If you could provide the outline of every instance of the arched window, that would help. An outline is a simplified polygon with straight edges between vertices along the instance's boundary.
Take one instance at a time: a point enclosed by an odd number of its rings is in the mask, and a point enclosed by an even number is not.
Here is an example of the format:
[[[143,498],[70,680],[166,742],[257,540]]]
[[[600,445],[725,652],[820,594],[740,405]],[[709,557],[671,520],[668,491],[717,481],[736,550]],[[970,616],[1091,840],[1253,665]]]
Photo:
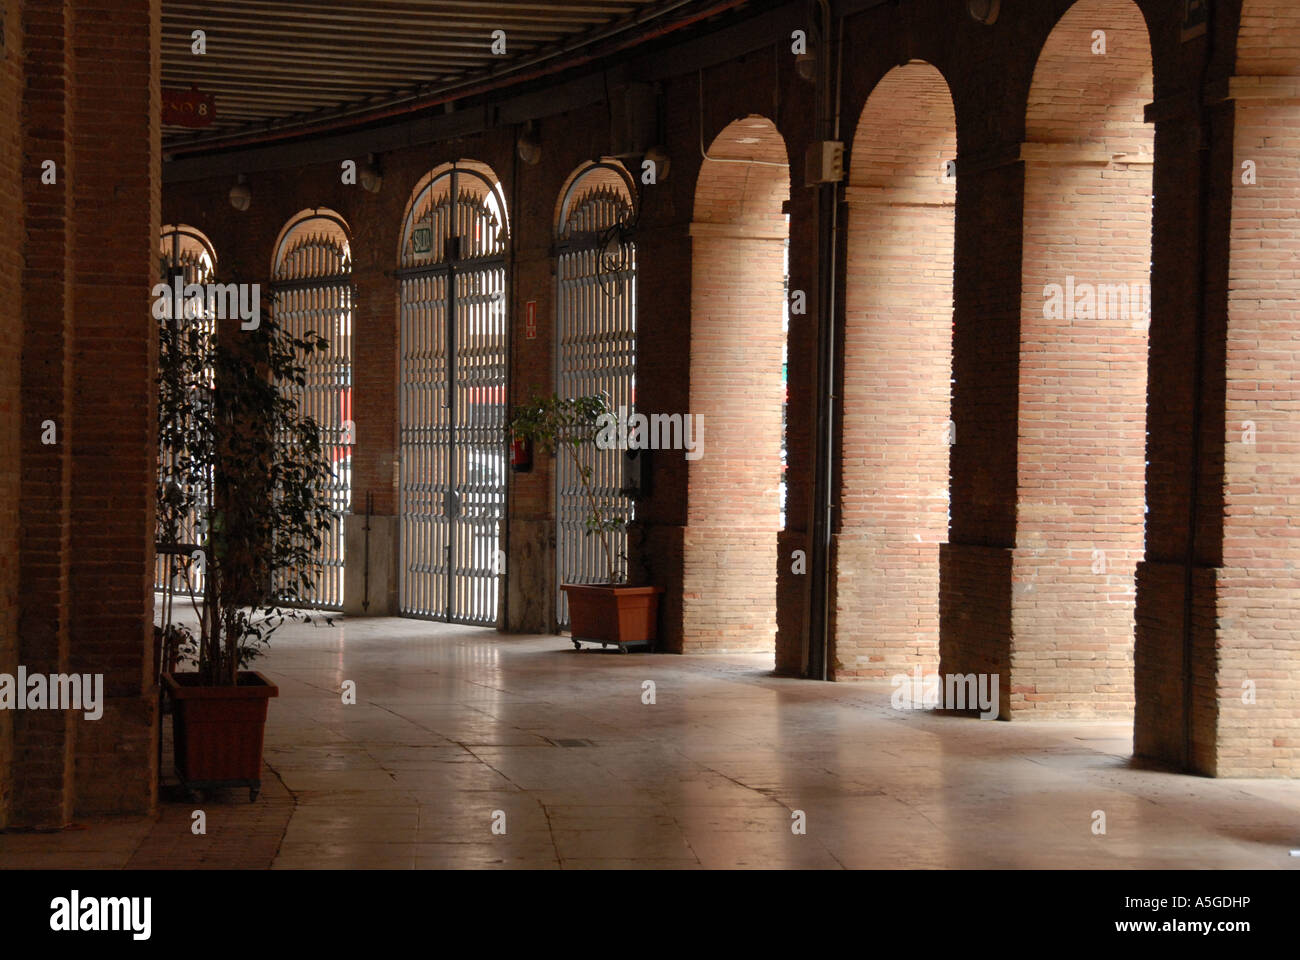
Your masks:
[[[625,169],[613,161],[586,164],[573,175],[559,202],[556,229],[558,257],[556,267],[556,385],[562,399],[603,394],[613,413],[631,413],[635,400],[636,340],[636,261],[631,229],[636,213],[632,182]],[[605,577],[605,560],[596,537],[587,536],[586,520],[590,512],[575,465],[568,457],[556,458],[557,528],[557,584],[595,582]],[[595,451],[593,487],[604,516],[630,522],[634,513],[633,501],[622,493],[622,451],[614,449]],[[626,532],[618,529],[611,534],[615,563],[625,563]],[[557,589],[557,623],[568,624],[566,596]]]
[[[351,414],[353,291],[351,279],[352,263],[348,226],[338,214],[325,208],[303,210],[284,226],[275,249],[271,285],[276,322],[291,336],[302,337],[310,331],[328,340],[328,347],[304,357],[305,383],[293,388],[301,412],[317,421],[323,447],[329,451],[334,471],[332,495],[336,519],[319,549],[320,573],[309,592],[296,585],[291,592],[303,605],[326,609],[343,608],[344,557],[344,517],[351,507],[351,455],[356,433]]]
[[[175,483],[184,489],[180,501],[190,506],[173,512],[160,510],[156,519],[156,537],[155,590],[173,590],[177,595],[202,597],[204,588],[203,565],[192,561],[192,552],[201,545],[200,517],[206,510],[206,498],[212,485],[191,483],[180,478],[179,461],[184,458],[183,438],[187,435],[186,423],[159,422],[160,442],[157,481],[162,488]],[[215,283],[217,258],[212,243],[202,231],[186,224],[167,224],[160,231],[158,279],[170,286],[177,277],[182,285]],[[178,354],[193,345],[188,338],[179,336],[160,337],[159,368],[163,372],[173,366],[184,367],[184,357]],[[212,337],[215,328],[212,316],[186,318],[187,323],[196,324],[199,337]],[[168,380],[164,377],[159,389],[168,390]],[[174,307],[167,315],[182,316]],[[162,404],[163,409],[171,408],[171,404]]]
[[[398,252],[400,305],[400,512],[399,609],[406,615],[489,626],[497,621],[500,529],[505,507],[505,442],[507,369],[506,250],[508,227],[504,198],[496,177],[484,164],[460,161],[430,172],[415,187],[404,218]]]

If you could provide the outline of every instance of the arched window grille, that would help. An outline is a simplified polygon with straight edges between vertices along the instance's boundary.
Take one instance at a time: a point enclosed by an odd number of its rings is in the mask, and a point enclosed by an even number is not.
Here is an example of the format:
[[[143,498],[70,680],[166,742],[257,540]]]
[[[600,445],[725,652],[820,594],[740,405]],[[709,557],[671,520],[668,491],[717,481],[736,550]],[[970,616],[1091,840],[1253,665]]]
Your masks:
[[[575,175],[561,200],[557,219],[556,310],[556,385],[562,399],[603,394],[613,413],[631,415],[635,402],[636,337],[636,261],[631,229],[636,214],[632,182],[623,167],[611,162],[591,163]],[[557,576],[556,611],[559,625],[568,625],[567,601],[558,584],[602,581],[606,577],[605,559],[597,537],[588,535],[587,521],[590,511],[577,471],[570,458],[556,458],[557,528],[556,568]],[[622,451],[615,449],[594,452],[593,487],[604,516],[630,522],[634,515],[633,501],[622,493]],[[626,529],[612,532],[616,579],[626,573]]]
[[[349,231],[345,222],[334,211],[319,208],[301,212],[284,227],[275,251],[271,286],[276,320],[289,336],[304,337],[310,330],[328,341],[328,349],[313,352],[304,359],[305,384],[292,387],[301,412],[314,419],[319,426],[322,444],[329,453],[335,475],[330,489],[336,519],[323,541],[318,554],[321,566],[310,591],[290,582],[275,585],[304,606],[325,609],[343,608],[344,559],[344,518],[351,510],[352,453],[356,438],[351,406],[353,309],[355,301]]]
[[[500,526],[504,517],[507,356],[506,253],[509,232],[504,197],[496,179],[482,164],[459,162],[430,173],[416,186],[403,223],[399,252],[400,318],[400,559],[399,608],[404,615],[482,625],[496,623],[499,577],[505,570],[500,558]]]
[[[176,513],[161,509],[156,517],[158,546],[155,567],[155,590],[170,590],[174,595],[202,597],[204,589],[204,565],[193,561],[193,553],[202,546],[204,537],[200,527],[211,489],[210,476],[207,483],[191,483],[182,478],[182,460],[186,454],[182,439],[188,431],[185,422],[159,422],[160,434],[167,430],[174,442],[164,445],[160,436],[158,482],[164,502],[178,499],[167,495],[167,487],[174,487],[191,506]],[[158,279],[171,287],[178,278],[181,285],[215,283],[217,257],[211,242],[201,231],[187,224],[164,225],[160,234],[158,253]],[[160,338],[159,370],[164,372],[172,365],[184,366],[184,358],[176,354],[191,347],[190,339],[178,336]],[[195,324],[194,333],[201,338],[211,338],[215,332],[215,322],[211,314],[189,318],[174,304],[165,323]],[[168,389],[166,376],[159,389]],[[206,380],[211,387],[210,369]]]

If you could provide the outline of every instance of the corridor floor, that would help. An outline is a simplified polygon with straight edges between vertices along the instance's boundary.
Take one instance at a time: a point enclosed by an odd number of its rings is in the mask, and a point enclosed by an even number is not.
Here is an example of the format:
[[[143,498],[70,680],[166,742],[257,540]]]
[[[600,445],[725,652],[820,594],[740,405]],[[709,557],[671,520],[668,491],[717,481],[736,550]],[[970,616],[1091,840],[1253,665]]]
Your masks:
[[[56,833],[0,834],[0,867],[506,868],[1300,868],[1300,784],[1284,781],[1213,780],[1136,767],[1127,759],[1132,740],[1127,723],[987,722],[890,708],[890,683],[827,684],[772,677],[770,657],[576,653],[563,637],[512,637],[486,630],[399,619],[371,619],[283,628],[257,667],[280,686],[269,712],[263,796],[250,805],[244,790],[190,802],[177,793],[165,743],[163,800],[157,821],[94,822]],[[355,681],[355,705],[342,702],[344,681]],[[196,809],[206,816],[206,833],[191,830]]]

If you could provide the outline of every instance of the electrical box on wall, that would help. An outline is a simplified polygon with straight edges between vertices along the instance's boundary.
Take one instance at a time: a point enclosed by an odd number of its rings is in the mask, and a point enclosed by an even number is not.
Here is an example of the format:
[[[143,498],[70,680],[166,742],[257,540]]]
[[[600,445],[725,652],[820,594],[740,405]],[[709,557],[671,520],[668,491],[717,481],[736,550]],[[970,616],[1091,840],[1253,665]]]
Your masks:
[[[805,186],[815,186],[820,184],[840,182],[844,176],[843,158],[844,146],[840,141],[817,141],[809,146],[805,156]]]

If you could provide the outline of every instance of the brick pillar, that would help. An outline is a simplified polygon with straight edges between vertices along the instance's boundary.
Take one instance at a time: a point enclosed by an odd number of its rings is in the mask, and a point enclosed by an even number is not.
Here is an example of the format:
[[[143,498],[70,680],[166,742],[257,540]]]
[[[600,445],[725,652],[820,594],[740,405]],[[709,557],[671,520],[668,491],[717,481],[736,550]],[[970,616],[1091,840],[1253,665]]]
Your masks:
[[[22,32],[18,0],[3,0],[0,23],[0,299],[9,306],[0,316],[0,445],[11,454],[0,463],[0,673],[13,674],[19,661],[18,637],[21,518],[20,506],[22,441],[26,431],[23,420],[21,378],[24,323],[22,287],[23,261],[24,196],[22,127],[24,84]],[[13,714],[5,710],[0,713],[0,831],[8,825],[13,794]]]
[[[643,223],[636,234],[638,301],[637,334],[637,409],[643,412],[692,413],[689,403],[689,364],[682,348],[684,320],[691,308],[690,229],[659,193],[644,197],[645,208],[663,217],[649,227]],[[682,592],[689,463],[678,452],[652,453],[652,486],[649,498],[637,504],[637,518],[629,531],[629,560],[634,576],[667,589],[661,598],[659,648],[666,652],[683,653],[683,605]],[[654,322],[659,317],[672,318],[673,322]],[[674,168],[673,179],[683,174]]]
[[[76,813],[148,813],[156,803],[156,699],[152,652],[154,486],[156,471],[156,330],[147,293],[156,281],[160,194],[160,0],[76,0],[72,5],[77,54],[74,75],[75,222],[73,387],[75,396],[71,428],[72,486],[70,586],[71,670],[104,674],[105,711],[99,721],[78,720]]]
[[[787,493],[785,527],[779,535],[776,561],[777,595],[776,673],[796,677],[806,670],[804,645],[810,611],[812,546],[810,525],[815,477],[813,466],[817,392],[817,313],[818,191],[801,187],[793,191],[787,205],[790,216],[789,274],[791,290],[803,290],[807,296],[807,315],[792,318],[788,337],[787,400]],[[796,572],[796,551],[802,551],[802,572]]]
[[[30,75],[24,97],[23,186],[26,202],[22,392],[22,537],[19,557],[20,573],[19,663],[31,674],[61,674],[69,670],[71,471],[70,445],[75,435],[71,387],[73,247],[72,196],[77,177],[70,132],[72,121],[72,9],[59,4],[28,4],[23,20],[26,69]],[[13,820],[26,826],[62,826],[71,819],[74,799],[73,754],[77,717],[70,711],[24,711],[14,715],[16,752],[14,778],[22,785]],[[42,183],[45,161],[53,161],[56,183]]]
[[[1207,749],[1213,746],[1214,572],[1221,562],[1223,424],[1222,413],[1222,339],[1226,324],[1227,218],[1231,156],[1231,113],[1218,110],[1226,124],[1211,186],[1222,198],[1218,224],[1202,222],[1199,193],[1201,128],[1198,104],[1190,97],[1154,103],[1147,113],[1155,122],[1152,322],[1149,333],[1146,498],[1148,506],[1145,556],[1136,569],[1134,660],[1134,754],[1179,766],[1185,763],[1186,710],[1199,715]],[[1214,238],[1209,255],[1210,299],[1219,302],[1205,337],[1206,394],[1199,402],[1208,415],[1200,427],[1200,450],[1195,446],[1197,319],[1202,293],[1198,261],[1198,237],[1208,231]],[[1189,525],[1194,483],[1200,517],[1191,577],[1195,672],[1199,678],[1188,690],[1185,658]]]
[[[913,64],[893,70],[873,91],[859,123],[850,166],[843,403],[841,524],[835,536],[833,652],[831,662],[835,679],[890,676],[920,667],[927,674],[938,669],[939,546],[947,538],[949,419],[951,376],[954,182],[946,176],[946,162],[956,158],[956,132],[952,102],[941,74],[929,65]]]
[[[398,286],[387,272],[394,269],[392,237],[380,235],[352,246],[354,256],[352,278],[355,290],[353,353],[352,416],[357,430],[352,459],[352,501],[350,513],[345,517],[344,605],[347,615],[389,616],[397,614],[399,525],[397,515],[398,298]],[[366,532],[367,493],[373,497],[373,512]]]
[[[950,518],[948,542],[940,546],[940,672],[944,674],[999,673],[999,717],[1008,717],[1011,596],[1011,548],[1015,537],[1016,447],[1021,279],[1021,222],[1024,167],[1016,161],[1016,150],[994,145],[979,153],[959,155],[954,263],[961,265],[954,275],[953,388],[951,406],[956,441],[950,448]]]
[[[555,629],[556,564],[555,549],[556,532],[554,459],[539,449],[534,451],[534,466],[529,473],[510,473],[507,479],[509,528],[506,589],[506,631],[546,633]],[[532,394],[545,395],[553,390],[555,323],[555,281],[550,250],[550,231],[539,232],[533,237],[520,237],[521,246],[515,250],[514,284],[516,297],[511,314],[513,329],[511,360],[511,407],[526,402]],[[526,339],[526,302],[537,301],[537,329],[534,339]]]

